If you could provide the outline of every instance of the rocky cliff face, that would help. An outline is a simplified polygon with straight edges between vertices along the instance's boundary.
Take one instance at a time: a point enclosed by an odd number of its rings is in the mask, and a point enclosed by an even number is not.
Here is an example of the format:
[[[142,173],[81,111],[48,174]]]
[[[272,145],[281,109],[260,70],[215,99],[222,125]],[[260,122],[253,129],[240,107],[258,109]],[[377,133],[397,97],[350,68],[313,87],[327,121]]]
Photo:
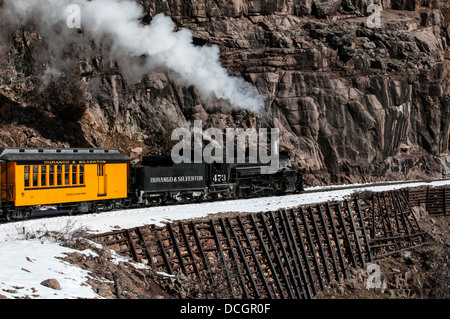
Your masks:
[[[194,44],[201,46],[214,44],[219,45],[221,62],[230,75],[241,76],[265,96],[265,109],[269,115],[264,117],[245,111],[225,111],[200,102],[195,88],[177,86],[169,75],[161,70],[148,73],[138,83],[130,83],[125,73],[104,58],[94,46],[89,50],[72,50],[69,55],[77,63],[64,71],[70,78],[66,87],[78,87],[83,94],[64,96],[64,91],[50,90],[43,83],[43,66],[47,61],[38,53],[43,40],[29,27],[5,36],[4,43],[13,43],[13,49],[1,59],[0,102],[0,143],[4,146],[73,146],[116,147],[137,158],[145,153],[170,148],[170,133],[173,128],[185,125],[195,119],[202,119],[205,127],[258,127],[270,124],[280,129],[281,148],[290,150],[295,164],[304,169],[311,184],[370,181],[380,179],[442,177],[447,176],[447,154],[449,150],[450,90],[449,82],[450,60],[450,10],[447,1],[381,0],[381,28],[368,28],[370,0],[308,0],[304,1],[272,0],[197,1],[163,0],[152,1],[140,0],[147,14],[142,20],[148,24],[157,13],[169,14],[180,28],[192,30]],[[67,117],[53,103],[55,94],[71,101],[79,99],[87,110],[78,118]]]

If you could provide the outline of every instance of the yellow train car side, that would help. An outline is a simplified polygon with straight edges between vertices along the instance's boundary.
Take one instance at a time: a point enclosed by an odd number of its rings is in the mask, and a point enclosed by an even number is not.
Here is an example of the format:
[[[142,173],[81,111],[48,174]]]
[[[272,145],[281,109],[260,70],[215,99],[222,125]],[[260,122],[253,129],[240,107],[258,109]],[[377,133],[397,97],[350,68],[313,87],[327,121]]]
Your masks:
[[[60,165],[16,165],[15,172],[15,207],[59,204],[77,202],[120,199],[128,197],[128,179],[129,169],[127,163],[113,163],[111,164],[94,164]]]
[[[131,157],[121,154],[117,149],[64,149],[50,148],[46,149],[28,148],[0,148],[0,193],[1,214],[10,219],[22,219],[30,215],[33,209],[40,206],[54,206],[76,212],[96,211],[99,206],[105,206],[128,197],[129,185],[129,169]]]

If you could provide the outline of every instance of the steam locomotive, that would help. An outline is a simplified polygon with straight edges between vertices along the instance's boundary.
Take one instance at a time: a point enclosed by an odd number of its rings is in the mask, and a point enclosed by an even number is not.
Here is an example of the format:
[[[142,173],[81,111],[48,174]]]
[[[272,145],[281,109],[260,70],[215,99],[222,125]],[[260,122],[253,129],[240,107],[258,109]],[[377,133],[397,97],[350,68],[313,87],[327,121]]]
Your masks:
[[[242,163],[174,163],[169,154],[157,154],[145,157],[137,164],[116,149],[85,149],[79,148],[63,149],[51,148],[0,148],[0,216],[6,217],[7,221],[28,219],[34,210],[50,207],[75,213],[104,211],[116,208],[141,207],[169,204],[198,202],[219,199],[232,199],[285,194],[302,191],[304,183],[301,172],[291,167],[288,152],[280,152],[278,167],[272,174],[262,173],[262,169],[268,164],[246,162]]]

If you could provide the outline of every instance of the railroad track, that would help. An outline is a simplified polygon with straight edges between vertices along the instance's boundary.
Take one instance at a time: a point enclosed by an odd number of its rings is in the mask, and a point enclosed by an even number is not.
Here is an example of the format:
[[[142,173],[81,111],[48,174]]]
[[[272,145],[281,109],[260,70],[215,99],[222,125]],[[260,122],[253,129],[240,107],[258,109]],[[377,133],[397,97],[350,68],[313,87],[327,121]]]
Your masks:
[[[92,239],[156,270],[171,274],[184,273],[200,290],[202,295],[217,298],[301,298],[311,298],[333,281],[348,278],[350,268],[365,268],[367,263],[398,253],[403,250],[418,247],[427,242],[426,234],[421,231],[408,200],[419,196],[402,190],[368,194],[348,200],[315,204],[267,212],[242,214],[221,218],[170,223],[162,227],[148,226],[128,229],[92,236]]]

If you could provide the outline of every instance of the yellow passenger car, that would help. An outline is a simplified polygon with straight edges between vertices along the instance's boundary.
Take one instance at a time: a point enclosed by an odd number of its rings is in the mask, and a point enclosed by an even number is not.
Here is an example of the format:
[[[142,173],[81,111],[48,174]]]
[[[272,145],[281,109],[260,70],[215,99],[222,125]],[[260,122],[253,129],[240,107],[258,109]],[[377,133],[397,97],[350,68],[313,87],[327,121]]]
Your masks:
[[[77,212],[95,211],[99,206],[109,205],[119,200],[127,198],[128,194],[129,166],[130,158],[122,154],[117,149],[54,149],[22,148],[0,148],[1,192],[1,205],[2,213],[9,219],[19,219],[28,217],[33,209],[42,206],[54,206]]]

